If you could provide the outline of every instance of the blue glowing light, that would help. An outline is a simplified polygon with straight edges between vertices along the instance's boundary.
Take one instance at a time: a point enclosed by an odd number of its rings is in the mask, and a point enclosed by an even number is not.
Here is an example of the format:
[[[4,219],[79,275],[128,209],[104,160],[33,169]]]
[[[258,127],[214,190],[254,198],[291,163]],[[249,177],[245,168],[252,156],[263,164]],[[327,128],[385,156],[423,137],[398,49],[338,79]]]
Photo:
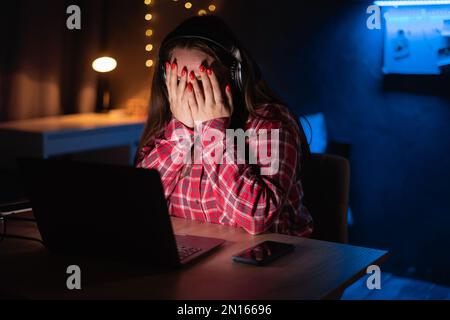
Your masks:
[[[375,5],[377,5],[381,7],[390,6],[394,7],[403,6],[416,6],[421,5],[419,6],[432,5],[449,5],[450,1],[446,0],[415,0],[408,0],[410,1],[404,0],[406,1],[374,1]]]
[[[441,0],[437,1],[406,1],[374,1],[375,4],[383,7],[383,15],[385,23],[384,56],[383,72],[387,74],[441,74],[446,70],[450,56],[450,52],[447,34],[450,34],[450,29],[448,21],[450,21],[450,1],[445,1]]]
[[[300,121],[304,130],[306,137],[310,147],[311,152],[316,153],[325,153],[327,146],[327,131],[325,117],[323,113],[319,113],[315,114],[311,114],[300,117]]]

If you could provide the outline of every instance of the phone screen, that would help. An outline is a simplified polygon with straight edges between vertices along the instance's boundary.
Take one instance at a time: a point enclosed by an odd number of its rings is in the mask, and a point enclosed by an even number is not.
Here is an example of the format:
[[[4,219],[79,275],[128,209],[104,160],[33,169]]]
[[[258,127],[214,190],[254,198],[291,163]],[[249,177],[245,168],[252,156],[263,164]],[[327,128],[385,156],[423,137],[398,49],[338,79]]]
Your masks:
[[[273,241],[265,241],[253,247],[249,248],[234,256],[233,255],[233,260],[237,262],[248,263],[258,265],[262,265],[274,260],[279,257],[293,250],[295,245],[290,244],[277,242]]]

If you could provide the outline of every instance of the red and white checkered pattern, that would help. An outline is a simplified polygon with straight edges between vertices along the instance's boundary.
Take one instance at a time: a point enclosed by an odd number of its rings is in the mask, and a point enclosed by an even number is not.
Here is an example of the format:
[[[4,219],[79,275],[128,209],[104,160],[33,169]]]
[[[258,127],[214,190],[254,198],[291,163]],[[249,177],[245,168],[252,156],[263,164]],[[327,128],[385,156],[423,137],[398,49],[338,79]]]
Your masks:
[[[266,175],[261,174],[262,164],[240,164],[236,161],[220,163],[216,161],[193,161],[193,164],[187,164],[179,159],[192,159],[191,147],[195,138],[199,137],[203,156],[218,148],[223,148],[223,155],[227,153],[226,131],[231,118],[215,119],[201,123],[201,131],[197,133],[173,118],[160,133],[140,150],[136,167],[157,169],[160,173],[170,214],[173,216],[243,228],[252,235],[268,231],[307,237],[312,233],[312,220],[308,210],[302,205],[303,191],[301,182],[299,178],[301,143],[298,127],[293,114],[286,108],[281,106],[266,106],[260,111],[263,116],[268,115],[270,108],[276,108],[275,112],[282,117],[283,121],[271,121],[259,118],[249,117],[245,129],[254,129],[257,133],[261,129],[278,129],[279,136],[277,141],[272,141],[272,135],[268,134],[266,139],[255,144],[249,143],[250,152],[256,152],[261,143],[267,143],[269,151],[272,143],[278,143],[278,168]],[[221,134],[220,139],[211,140],[207,133],[212,129]]]

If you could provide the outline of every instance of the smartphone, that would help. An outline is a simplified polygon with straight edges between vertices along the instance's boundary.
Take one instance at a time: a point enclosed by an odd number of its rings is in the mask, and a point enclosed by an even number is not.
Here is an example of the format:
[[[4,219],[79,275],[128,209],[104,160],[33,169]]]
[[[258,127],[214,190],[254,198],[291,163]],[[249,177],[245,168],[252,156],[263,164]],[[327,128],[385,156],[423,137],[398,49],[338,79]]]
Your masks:
[[[233,261],[242,263],[255,265],[259,266],[263,266],[292,251],[295,247],[294,245],[290,244],[272,241],[265,241],[261,243],[245,250],[237,254],[232,257]]]

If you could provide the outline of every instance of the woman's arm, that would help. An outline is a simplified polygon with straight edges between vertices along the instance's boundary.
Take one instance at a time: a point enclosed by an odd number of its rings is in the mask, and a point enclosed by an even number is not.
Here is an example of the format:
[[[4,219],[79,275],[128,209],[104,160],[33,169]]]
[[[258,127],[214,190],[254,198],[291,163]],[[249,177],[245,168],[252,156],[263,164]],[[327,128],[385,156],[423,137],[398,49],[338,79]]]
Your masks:
[[[136,166],[137,168],[156,169],[160,174],[165,193],[166,199],[171,195],[180,177],[180,172],[186,161],[190,161],[191,153],[190,151],[193,143],[193,131],[174,118],[166,126],[163,136],[154,139],[141,150],[142,155]]]
[[[274,161],[272,169],[265,168],[259,164],[253,165],[236,163],[235,159],[229,163],[220,164],[209,160],[207,156],[203,161],[203,167],[212,184],[217,197],[217,204],[222,213],[220,220],[222,224],[238,225],[253,235],[266,231],[278,215],[291,188],[296,181],[296,171],[298,159],[298,140],[291,132],[284,128],[278,128],[278,137],[274,134],[267,134],[267,148],[275,147],[270,157]],[[216,154],[218,150],[222,150],[225,156],[230,147],[226,139],[225,132],[229,118],[219,118],[202,123],[202,143],[204,155]],[[261,147],[266,142],[258,132],[258,143],[250,145],[250,152],[256,154],[258,150],[265,152]],[[211,129],[214,133],[215,138],[211,138]]]

